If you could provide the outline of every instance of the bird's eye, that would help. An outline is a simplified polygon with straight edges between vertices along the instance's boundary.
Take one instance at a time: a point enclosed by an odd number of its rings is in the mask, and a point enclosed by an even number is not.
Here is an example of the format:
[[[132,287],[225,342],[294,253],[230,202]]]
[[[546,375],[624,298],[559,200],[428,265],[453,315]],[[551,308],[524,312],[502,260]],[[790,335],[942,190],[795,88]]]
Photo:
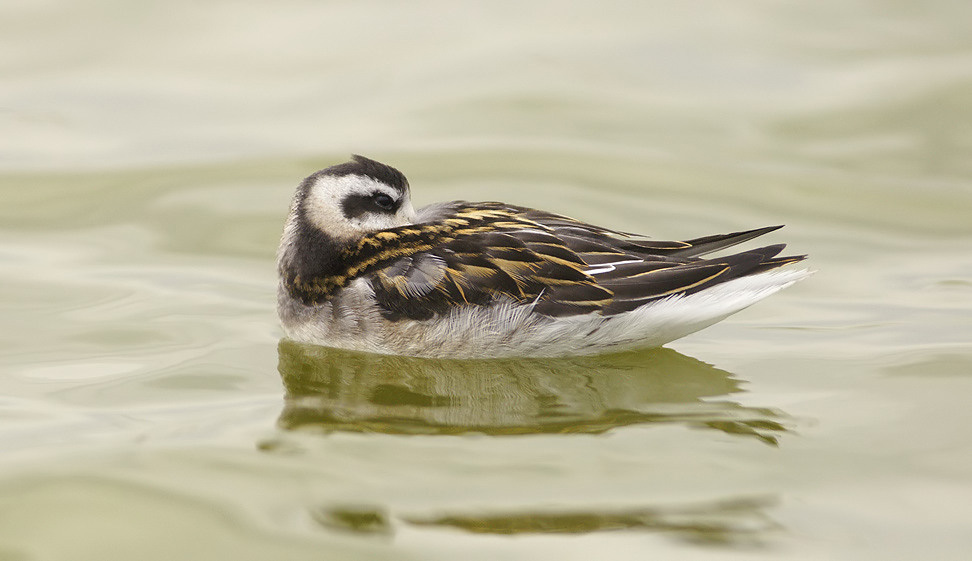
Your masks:
[[[390,196],[384,193],[376,193],[372,198],[377,206],[384,210],[391,210],[395,205],[395,200]]]

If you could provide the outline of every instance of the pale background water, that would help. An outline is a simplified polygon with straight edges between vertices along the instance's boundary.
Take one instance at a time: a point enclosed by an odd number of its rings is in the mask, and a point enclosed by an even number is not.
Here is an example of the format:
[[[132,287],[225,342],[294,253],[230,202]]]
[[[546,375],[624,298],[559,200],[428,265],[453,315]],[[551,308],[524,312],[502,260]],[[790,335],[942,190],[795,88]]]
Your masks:
[[[0,560],[201,559],[969,559],[972,551],[972,4],[966,1],[672,2],[163,2],[7,0],[0,5],[0,346]],[[389,162],[408,174],[418,204],[451,198],[494,199],[542,207],[613,227],[674,239],[785,222],[788,227],[765,238],[810,255],[816,276],[665,350],[584,359],[463,363],[366,356],[282,343],[274,309],[274,252],[290,196],[300,178],[355,151]]]

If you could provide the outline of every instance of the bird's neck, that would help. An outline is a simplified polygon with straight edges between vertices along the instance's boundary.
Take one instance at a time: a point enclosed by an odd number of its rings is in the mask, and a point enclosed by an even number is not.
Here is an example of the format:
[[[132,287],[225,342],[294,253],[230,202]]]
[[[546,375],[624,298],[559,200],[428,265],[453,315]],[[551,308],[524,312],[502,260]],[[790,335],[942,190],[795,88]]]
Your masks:
[[[283,285],[291,296],[309,305],[318,303],[331,294],[320,289],[321,281],[337,276],[347,269],[346,256],[349,244],[340,242],[304,221],[298,220],[294,225],[289,242],[281,249],[278,261],[278,272]]]

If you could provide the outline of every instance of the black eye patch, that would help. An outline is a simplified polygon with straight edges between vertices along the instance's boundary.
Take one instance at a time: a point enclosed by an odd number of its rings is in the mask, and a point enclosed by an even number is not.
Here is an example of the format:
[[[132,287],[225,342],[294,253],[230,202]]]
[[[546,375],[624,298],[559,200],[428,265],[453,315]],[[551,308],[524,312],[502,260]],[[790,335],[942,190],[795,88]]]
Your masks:
[[[364,214],[369,213],[394,213],[399,206],[399,202],[394,200],[394,198],[382,192],[378,192],[368,195],[349,195],[341,203],[343,213],[349,219],[359,217]]]

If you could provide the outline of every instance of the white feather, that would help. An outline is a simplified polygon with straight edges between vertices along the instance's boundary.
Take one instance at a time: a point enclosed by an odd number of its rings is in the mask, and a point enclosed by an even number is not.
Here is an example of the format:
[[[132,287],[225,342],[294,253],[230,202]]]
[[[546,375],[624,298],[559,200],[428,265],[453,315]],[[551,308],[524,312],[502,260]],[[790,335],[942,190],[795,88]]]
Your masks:
[[[384,320],[374,304],[373,295],[366,281],[359,279],[342,292],[342,299],[317,307],[281,312],[285,331],[290,338],[304,342],[378,353],[436,357],[471,358],[583,355],[659,346],[709,326],[812,274],[809,270],[775,270],[736,279],[688,296],[675,296],[649,303],[632,311],[612,316],[593,314],[560,318],[552,318],[533,313],[533,304],[520,304],[502,300],[489,307],[469,306],[458,308],[448,315],[428,321],[405,320],[393,322]]]
[[[614,262],[599,264],[588,269],[585,272],[590,275],[595,275],[604,273],[614,271],[616,266],[618,265],[644,262],[640,259],[633,259],[629,260],[625,260]]]

